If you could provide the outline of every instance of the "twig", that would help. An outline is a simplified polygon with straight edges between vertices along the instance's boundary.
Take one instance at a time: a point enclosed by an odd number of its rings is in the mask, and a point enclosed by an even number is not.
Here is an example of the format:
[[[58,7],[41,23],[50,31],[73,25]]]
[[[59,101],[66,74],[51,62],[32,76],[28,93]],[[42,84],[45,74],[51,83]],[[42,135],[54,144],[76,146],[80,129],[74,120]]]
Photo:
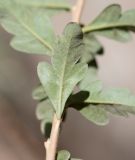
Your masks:
[[[62,120],[59,120],[55,114],[54,115],[54,116],[52,124],[52,128],[50,138],[44,143],[46,151],[46,160],[55,160],[56,156],[57,148],[59,133],[60,129],[60,125]],[[80,21],[80,19],[82,12],[85,0],[78,0],[76,6],[73,7],[72,12],[72,21],[75,22],[79,23]]]
[[[58,139],[59,135],[61,120],[57,119],[57,117],[54,113],[54,117],[53,120],[51,133],[50,138],[46,141],[44,145],[45,145],[46,153],[46,160],[55,160],[55,159],[57,148]]]
[[[78,0],[77,4],[73,7],[72,12],[72,21],[75,22],[79,23],[80,21],[81,16],[85,2],[85,0]]]

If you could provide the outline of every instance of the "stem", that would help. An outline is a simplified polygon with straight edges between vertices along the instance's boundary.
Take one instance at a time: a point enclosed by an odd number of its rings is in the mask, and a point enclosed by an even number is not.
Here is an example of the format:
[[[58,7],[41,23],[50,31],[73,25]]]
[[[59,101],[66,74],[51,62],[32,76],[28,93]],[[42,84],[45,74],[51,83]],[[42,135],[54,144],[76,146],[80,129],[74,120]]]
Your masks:
[[[52,126],[51,134],[49,139],[45,142],[46,156],[46,160],[55,160],[56,153],[57,149],[58,140],[60,128],[61,120],[57,119],[57,116],[54,114]]]
[[[56,156],[57,148],[58,141],[60,129],[60,125],[62,120],[57,118],[56,114],[54,114],[52,125],[52,128],[50,138],[44,143],[46,151],[46,160],[55,160]],[[78,0],[76,6],[73,7],[72,12],[72,21],[75,22],[79,23],[83,8],[85,0]]]
[[[78,0],[76,6],[73,7],[72,12],[72,21],[75,22],[79,23],[80,21],[80,20],[84,6],[85,2],[85,0]]]

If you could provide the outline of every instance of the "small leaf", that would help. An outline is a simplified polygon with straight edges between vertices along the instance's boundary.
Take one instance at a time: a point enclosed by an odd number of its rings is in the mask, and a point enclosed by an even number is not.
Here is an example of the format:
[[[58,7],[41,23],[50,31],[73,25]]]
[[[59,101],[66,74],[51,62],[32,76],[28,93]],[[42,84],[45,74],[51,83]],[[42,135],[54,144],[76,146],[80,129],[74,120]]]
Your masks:
[[[108,112],[112,113],[113,114],[126,117],[130,114],[135,114],[135,95],[131,94],[131,92],[127,89],[111,89],[113,88],[108,89],[104,89],[101,81],[98,80],[97,76],[97,72],[95,68],[89,68],[89,69],[83,80],[79,84],[81,91],[71,96],[68,103],[70,107],[72,107],[79,111],[85,118],[98,125],[106,125],[109,121]]]
[[[26,0],[15,0],[18,4],[27,6],[35,8],[45,9],[44,10],[47,14],[52,15],[56,14],[56,13],[64,10],[67,11],[71,10],[71,7],[67,1],[68,0],[56,0],[58,1],[54,0],[43,0],[45,1],[41,0],[28,0],[30,1]]]
[[[69,152],[65,150],[62,150],[58,152],[57,160],[69,160],[70,158],[70,153]]]
[[[39,86],[35,89],[34,90],[32,93],[32,98],[35,100],[39,100],[40,101],[47,98],[47,96],[44,89],[42,85]]]
[[[11,46],[17,50],[28,53],[39,54],[46,54],[51,55],[52,53],[53,48],[53,44],[55,40],[55,35],[53,30],[52,25],[48,16],[44,14],[44,11],[40,10],[36,10],[32,8],[29,8],[21,6],[13,1],[14,2],[9,1],[5,1],[7,2],[3,4],[4,6],[4,14],[1,19],[0,22],[3,28],[8,32],[14,35],[14,37],[12,41],[11,42]],[[1,12],[1,8],[0,10]]]
[[[51,16],[62,11],[70,11],[71,9],[71,7],[67,1],[68,0],[57,0],[57,3],[56,0],[28,0],[30,1],[26,0],[12,0],[12,4],[13,3],[21,7],[22,6],[26,8],[26,7],[30,9],[39,9],[43,11],[43,13],[47,15],[47,16]],[[0,2],[0,10],[2,7],[3,9],[5,5],[8,6],[6,5],[10,5],[11,1],[9,0],[4,0]]]
[[[49,126],[52,122],[54,111],[52,106],[50,102],[48,101],[50,100],[45,100],[47,101],[43,101],[39,103],[37,107],[36,112],[37,119],[41,120],[41,132],[46,135],[45,133],[48,133],[48,126],[49,128],[49,132],[50,130],[50,126]]]
[[[108,114],[107,113],[105,109],[100,107],[101,106],[95,105],[90,104],[90,105],[84,107],[80,109],[80,112],[85,118],[98,125],[104,125],[108,124],[109,120]]]
[[[79,85],[81,89],[82,90],[74,95],[73,94],[69,100],[71,102],[69,103],[71,107],[72,107],[78,110],[85,118],[98,125],[105,125],[109,122],[109,118],[107,113],[105,109],[104,108],[99,106],[100,105],[95,105],[87,103],[84,102],[91,96],[91,93],[99,92],[102,88],[102,84],[100,80],[99,82],[97,75],[97,71],[96,69],[91,67],[91,68],[88,69],[88,71],[86,75]]]
[[[58,118],[61,118],[65,105],[66,102],[68,98],[72,92],[77,83],[83,78],[85,74],[87,69],[87,65],[82,63],[77,63],[84,49],[83,40],[83,35],[81,29],[81,28],[78,24],[74,23],[71,23],[67,25],[65,29],[62,37],[58,39],[57,43],[55,45],[54,49],[54,53],[52,57],[52,65],[48,64],[49,63],[43,62],[39,63],[38,68],[38,75],[41,82],[44,87],[46,92],[52,103]]]
[[[114,4],[115,5],[111,5],[104,9],[104,11],[91,23],[87,26],[83,28],[83,30],[86,34],[86,32],[90,34],[92,32],[94,33],[92,34],[98,35],[107,36],[105,37],[111,38],[115,40],[123,42],[127,42],[127,41],[131,40],[131,36],[129,31],[133,31],[131,30],[135,29],[135,10],[131,10],[127,11],[126,12],[122,14],[120,5]]]
[[[89,62],[95,58],[96,54],[100,53],[103,49],[101,44],[100,43],[93,34],[84,34],[84,41],[85,47],[85,51],[82,55],[81,61],[84,62]]]

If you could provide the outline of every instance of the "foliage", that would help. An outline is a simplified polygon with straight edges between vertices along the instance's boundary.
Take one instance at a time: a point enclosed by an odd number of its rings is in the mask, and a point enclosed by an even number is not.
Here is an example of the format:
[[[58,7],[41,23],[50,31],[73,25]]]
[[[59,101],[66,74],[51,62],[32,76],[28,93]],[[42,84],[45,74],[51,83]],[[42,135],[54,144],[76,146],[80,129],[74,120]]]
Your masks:
[[[22,52],[32,54],[46,55],[50,56],[51,64],[44,62],[39,62],[37,69],[39,79],[41,84],[34,90],[32,95],[34,99],[38,101],[36,112],[37,117],[41,122],[41,131],[49,138],[53,116],[55,113],[58,119],[63,119],[67,109],[72,107],[79,111],[85,118],[98,125],[106,125],[109,121],[109,113],[127,117],[130,114],[135,114],[135,97],[128,89],[119,89],[115,88],[111,89],[104,89],[102,83],[99,79],[97,73],[97,65],[96,58],[97,54],[103,53],[104,49],[102,45],[98,40],[98,36],[104,36],[120,42],[126,42],[132,39],[132,34],[135,30],[135,10],[129,10],[123,13],[122,13],[120,5],[114,4],[107,7],[90,23],[81,27],[78,23],[71,23],[67,24],[61,37],[56,37],[51,21],[51,17],[58,13],[65,11],[71,12],[72,8],[65,0],[43,0],[4,0],[0,2],[0,24],[6,31],[13,35],[10,45],[15,49]],[[57,160],[78,160],[80,159],[71,158],[70,152],[63,150],[59,152],[58,151]]]

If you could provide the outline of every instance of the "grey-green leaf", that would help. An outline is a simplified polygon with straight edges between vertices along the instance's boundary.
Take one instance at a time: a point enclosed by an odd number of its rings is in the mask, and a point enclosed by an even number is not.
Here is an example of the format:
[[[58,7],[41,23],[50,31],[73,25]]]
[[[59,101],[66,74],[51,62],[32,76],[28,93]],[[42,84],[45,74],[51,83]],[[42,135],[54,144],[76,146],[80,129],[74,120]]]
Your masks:
[[[38,68],[38,75],[41,82],[44,87],[46,92],[52,103],[58,118],[61,118],[65,105],[66,102],[68,98],[72,92],[77,83],[83,78],[85,74],[87,69],[87,65],[83,63],[77,63],[80,58],[81,54],[82,54],[84,49],[83,40],[83,36],[81,28],[78,24],[74,23],[71,23],[67,25],[65,29],[62,37],[58,39],[57,43],[55,45],[54,49],[54,53],[52,57],[52,65],[48,64],[49,63],[43,62],[39,63]]]
[[[84,39],[85,49],[83,55],[82,53],[81,61],[84,62],[89,62],[95,58],[96,54],[100,53],[103,49],[102,46],[95,36],[92,34],[84,34]]]
[[[54,112],[53,108],[49,100],[45,100],[47,101],[43,101],[39,103],[37,107],[36,112],[37,119],[41,120],[41,130],[44,135],[45,131],[46,133],[47,125],[52,123],[53,116]]]
[[[135,114],[135,95],[131,94],[131,92],[127,89],[120,89],[116,88],[112,89],[113,88],[108,89],[104,89],[102,83],[98,78],[97,71],[95,68],[89,68],[89,69],[83,80],[79,84],[81,91],[70,97],[68,105],[78,110],[85,118],[98,125],[106,125],[109,121],[108,112],[112,114],[113,114],[126,117],[130,114]]]
[[[109,38],[111,38],[115,40],[123,42],[127,42],[127,41],[131,40],[131,35],[129,31],[133,31],[131,30],[135,29],[135,10],[131,10],[127,11],[126,12],[122,14],[120,5],[119,5],[113,4],[115,5],[111,5],[104,9],[104,11],[91,23],[87,26],[83,28],[83,31],[88,33],[92,32],[96,35],[100,35],[105,36]]]
[[[59,151],[57,156],[57,160],[69,160],[70,158],[70,153],[69,152],[65,150],[60,150],[62,151]]]
[[[58,1],[54,0],[44,0],[46,1],[40,0],[28,0],[30,1],[24,0],[15,0],[22,5],[30,6],[31,7],[35,7],[42,8],[48,11],[49,12],[53,12],[50,14],[54,13],[53,14],[56,12],[58,12],[62,10],[67,10],[65,11],[69,10],[67,11],[71,10],[71,7],[67,1],[68,0],[56,0]]]
[[[135,107],[135,96],[131,94],[129,90],[127,89],[117,89],[113,88],[115,89],[105,89],[99,92],[95,92],[91,93],[91,95],[86,101],[86,102],[95,103],[106,104],[110,104],[114,105],[115,104],[120,105],[131,106]]]
[[[14,37],[12,41],[11,42],[11,46],[17,50],[28,53],[39,54],[43,54],[52,55],[53,45],[53,44],[55,40],[55,36],[50,19],[47,15],[45,15],[43,10],[41,10],[30,8],[25,7],[17,4],[13,1],[12,3],[11,1],[7,3],[9,4],[4,4],[5,10],[5,12],[0,21],[1,24],[4,29],[8,32],[14,35]],[[1,8],[0,10],[1,12]]]
[[[114,114],[125,116],[127,116],[129,113],[134,114],[135,114],[135,95],[131,94],[131,92],[127,89],[104,89],[102,85],[101,81],[97,80],[96,75],[96,71],[95,69],[95,74],[89,70],[86,75],[85,77],[80,84],[80,86],[81,90],[89,92],[89,96],[85,99],[85,103],[92,104],[93,107],[90,109],[94,111],[97,107],[101,109],[104,113],[104,109],[105,110]],[[88,107],[86,106],[87,109],[83,108],[86,110],[89,110],[89,104]],[[95,105],[95,109],[94,107]]]
[[[56,0],[58,1],[54,0],[28,0],[30,1],[26,0],[12,0],[12,4],[13,3],[15,3],[19,6],[21,6],[35,9],[39,9],[45,12],[43,12],[43,13],[49,16],[55,15],[55,14],[60,12],[63,11],[70,11],[71,9],[71,5],[66,1],[68,0]],[[9,5],[10,5],[11,0],[10,2],[10,0],[4,0],[0,2],[0,8],[2,8],[6,5],[4,4]]]
[[[32,98],[35,100],[39,100],[40,101],[47,98],[47,96],[45,92],[44,87],[41,85],[40,84],[37,88],[36,87],[32,93]]]
[[[105,109],[97,105],[93,105],[91,104],[89,105],[84,107],[80,109],[80,113],[87,119],[92,122],[98,125],[103,125],[101,126],[108,124],[109,120],[108,114],[107,113]]]

